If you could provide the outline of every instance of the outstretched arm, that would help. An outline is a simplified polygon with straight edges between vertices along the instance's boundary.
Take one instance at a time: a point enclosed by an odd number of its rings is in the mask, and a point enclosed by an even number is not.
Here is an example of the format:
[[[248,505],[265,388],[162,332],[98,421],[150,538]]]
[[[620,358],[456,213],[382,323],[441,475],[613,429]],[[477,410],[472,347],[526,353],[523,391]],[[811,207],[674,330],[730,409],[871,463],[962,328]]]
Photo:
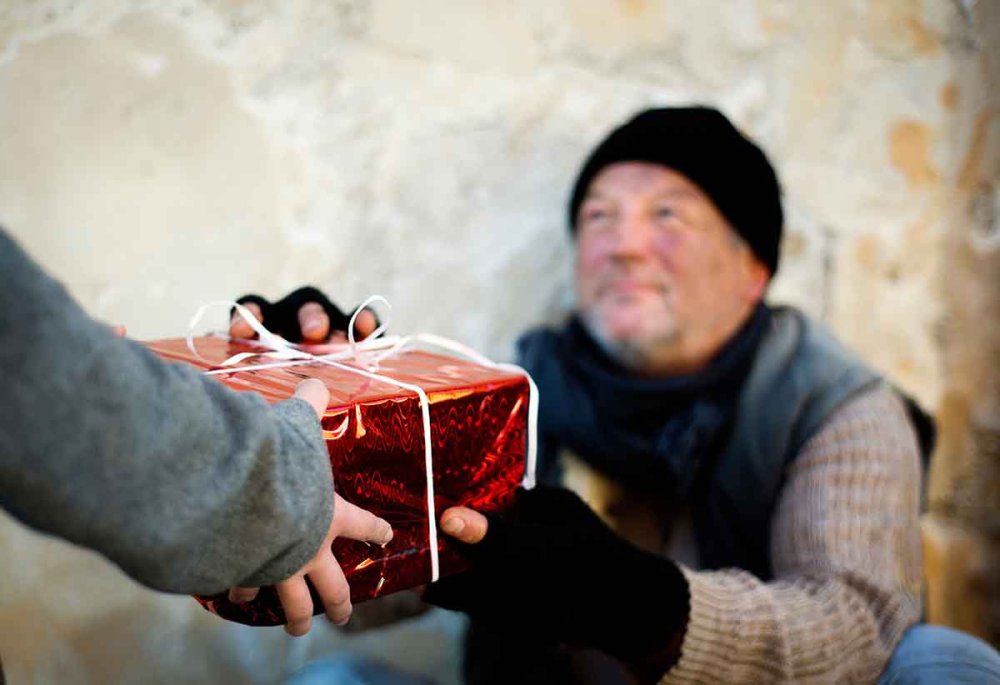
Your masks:
[[[228,587],[271,584],[293,575],[313,558],[329,532],[334,501],[331,469],[314,408],[298,397],[269,407],[258,394],[235,392],[183,365],[167,364],[137,343],[121,339],[108,327],[91,320],[58,282],[47,276],[4,231],[0,232],[0,506],[28,525],[101,552],[143,584],[161,590],[182,593],[213,593]]]
[[[771,555],[775,578],[768,583],[742,570],[698,571],[683,569],[691,590],[691,615],[680,661],[663,682],[672,683],[716,682],[739,683],[799,682],[848,683],[875,682],[905,630],[920,618],[921,559],[918,514],[920,471],[917,442],[898,397],[883,387],[858,396],[831,416],[793,462],[772,522]]]

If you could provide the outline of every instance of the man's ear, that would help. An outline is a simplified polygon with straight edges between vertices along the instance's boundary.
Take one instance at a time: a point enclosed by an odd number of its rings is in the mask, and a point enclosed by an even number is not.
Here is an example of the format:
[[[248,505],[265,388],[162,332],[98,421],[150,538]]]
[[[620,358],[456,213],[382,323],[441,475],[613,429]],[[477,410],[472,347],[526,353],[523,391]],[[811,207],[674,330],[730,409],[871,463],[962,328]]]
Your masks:
[[[753,253],[748,250],[744,257],[744,294],[748,301],[756,303],[762,299],[771,279],[771,274],[768,268]]]

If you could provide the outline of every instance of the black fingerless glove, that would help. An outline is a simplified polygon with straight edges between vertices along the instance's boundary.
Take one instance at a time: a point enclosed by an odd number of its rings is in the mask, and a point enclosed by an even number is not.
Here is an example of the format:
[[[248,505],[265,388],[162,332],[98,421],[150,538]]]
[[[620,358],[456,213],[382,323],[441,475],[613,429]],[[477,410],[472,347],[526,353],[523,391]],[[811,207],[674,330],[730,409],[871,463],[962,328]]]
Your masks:
[[[581,499],[569,490],[540,486],[530,491],[521,490],[513,514],[506,518],[490,516],[487,536],[478,544],[456,544],[474,565],[471,571],[439,581],[429,587],[423,598],[431,604],[468,613],[472,618],[513,630],[550,636],[575,646],[597,648],[619,659],[644,681],[657,679],[678,660],[689,611],[689,586],[675,562],[642,550],[612,532]]]
[[[254,304],[258,306],[263,317],[261,322],[264,327],[274,332],[270,325],[273,325],[274,319],[274,305],[266,299],[261,296],[254,294],[247,294],[237,299],[236,303],[241,305]],[[237,310],[234,306],[230,311],[230,319],[232,319]]]
[[[311,302],[319,303],[330,320],[330,334],[339,331],[346,332],[353,312],[346,314],[321,291],[313,286],[305,286],[294,291],[274,304],[262,297],[254,294],[244,295],[235,301],[239,304],[253,303],[260,307],[263,317],[262,323],[265,328],[291,342],[301,342],[303,338],[298,316],[302,306]],[[376,327],[379,321],[376,315]]]
[[[329,318],[330,324],[329,330],[331,334],[336,331],[346,331],[351,318],[328,299],[324,293],[314,287],[308,286],[297,289],[274,304],[274,322],[275,330],[287,340],[294,342],[299,342],[303,339],[299,319],[299,311],[302,306],[308,303],[314,302],[320,305]]]

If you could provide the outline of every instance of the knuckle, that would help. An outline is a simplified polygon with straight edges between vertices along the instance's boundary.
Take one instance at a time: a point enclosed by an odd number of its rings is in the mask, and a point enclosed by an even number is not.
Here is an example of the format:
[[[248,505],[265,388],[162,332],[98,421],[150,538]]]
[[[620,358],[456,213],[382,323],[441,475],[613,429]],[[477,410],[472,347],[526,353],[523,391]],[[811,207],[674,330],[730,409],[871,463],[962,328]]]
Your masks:
[[[346,582],[341,583],[337,583],[335,587],[324,598],[324,606],[328,609],[336,609],[345,607],[350,609],[351,604],[350,589]]]
[[[294,605],[290,607],[285,607],[286,620],[290,623],[299,623],[307,619],[312,614],[304,606],[298,605]]]
[[[296,600],[285,602],[282,606],[288,623],[298,623],[308,619],[312,614],[312,602],[307,599],[304,601],[296,599]]]

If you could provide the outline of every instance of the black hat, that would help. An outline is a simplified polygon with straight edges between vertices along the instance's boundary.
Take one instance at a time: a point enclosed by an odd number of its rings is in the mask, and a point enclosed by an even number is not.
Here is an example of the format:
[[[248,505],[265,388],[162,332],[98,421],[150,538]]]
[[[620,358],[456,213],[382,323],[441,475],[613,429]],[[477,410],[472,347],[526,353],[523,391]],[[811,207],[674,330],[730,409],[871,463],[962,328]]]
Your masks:
[[[575,184],[569,208],[569,225],[574,233],[578,210],[593,178],[605,167],[616,162],[639,161],[659,164],[681,173],[702,189],[732,226],[746,241],[754,253],[773,275],[777,270],[783,219],[779,185],[774,169],[761,149],[738,131],[726,117],[715,109],[706,107],[654,108],[641,112],[613,131],[592,153],[586,161]]]

